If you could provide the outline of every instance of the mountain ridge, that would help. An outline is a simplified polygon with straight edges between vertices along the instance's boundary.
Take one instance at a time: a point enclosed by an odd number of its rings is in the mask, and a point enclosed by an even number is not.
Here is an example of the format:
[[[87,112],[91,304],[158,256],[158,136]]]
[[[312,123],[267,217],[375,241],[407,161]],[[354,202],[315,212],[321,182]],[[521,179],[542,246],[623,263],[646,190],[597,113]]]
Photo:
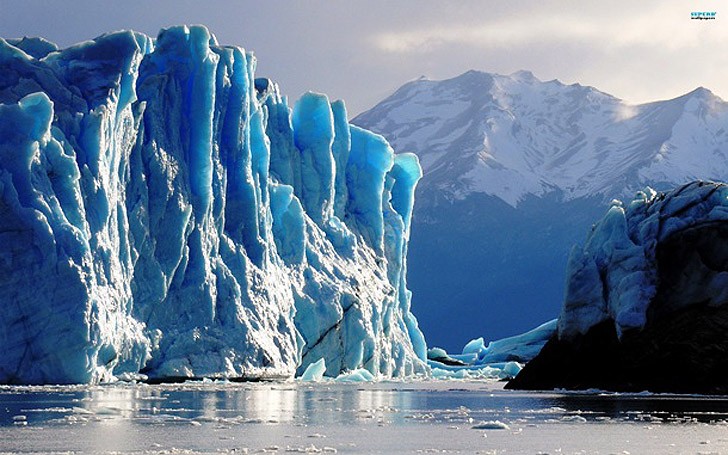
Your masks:
[[[685,142],[696,139],[688,130],[697,126],[716,132],[715,145],[728,145],[728,138],[722,128],[713,128],[716,124],[728,122],[728,104],[703,86],[673,99],[641,104],[630,104],[590,86],[563,83],[557,80],[543,82],[524,69],[506,76],[472,70],[455,77],[439,81],[418,79],[407,83],[373,108],[355,117],[351,122],[368,128],[385,136],[397,150],[412,150],[420,156],[425,175],[420,193],[431,184],[450,197],[457,199],[475,191],[496,196],[514,206],[527,194],[542,195],[556,189],[562,190],[568,199],[601,193],[607,201],[613,197],[627,197],[646,184],[666,180],[672,183],[683,183],[704,173],[695,171],[696,161],[670,151],[685,149]],[[615,174],[609,168],[635,174],[637,178],[628,185],[614,180]],[[708,177],[725,180],[728,173]]]
[[[559,314],[564,294],[565,271],[571,247],[583,241],[592,224],[604,215],[612,198],[628,200],[647,185],[663,191],[696,179],[728,181],[728,137],[724,126],[728,124],[728,104],[703,86],[675,98],[635,105],[590,86],[540,80],[526,70],[503,76],[473,70],[443,81],[412,80],[368,111],[354,118],[352,122],[384,136],[397,150],[417,153],[425,173],[417,188],[409,252],[408,281],[413,293],[413,307],[429,343],[455,352],[471,338],[482,336],[491,340],[522,333]]]

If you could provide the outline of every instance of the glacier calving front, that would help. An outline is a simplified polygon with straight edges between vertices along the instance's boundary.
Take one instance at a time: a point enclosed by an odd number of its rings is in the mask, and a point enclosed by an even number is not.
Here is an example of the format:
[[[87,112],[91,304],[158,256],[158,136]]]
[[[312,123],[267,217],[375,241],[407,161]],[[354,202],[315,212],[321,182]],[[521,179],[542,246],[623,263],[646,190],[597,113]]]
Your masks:
[[[395,153],[382,137],[348,124],[344,104],[308,92],[291,111],[275,84],[266,79],[254,79],[255,58],[238,47],[220,46],[204,26],[163,29],[156,40],[135,32],[115,32],[61,51],[41,40],[0,41],[0,295],[0,383],[84,383],[102,381],[124,373],[141,373],[153,377],[288,377],[323,358],[328,376],[364,368],[374,374],[401,376],[425,371],[426,343],[410,310],[410,293],[406,287],[406,255],[414,188],[422,173],[415,155]]]
[[[648,187],[627,204],[614,200],[604,218],[593,226],[584,245],[572,248],[567,272],[568,278],[564,304],[558,322],[558,335],[560,339],[571,340],[585,334],[602,322],[611,321],[618,336],[632,329],[643,329],[656,312],[673,312],[694,305],[717,307],[728,301],[727,291],[728,279],[724,264],[697,249],[694,245],[686,244],[691,253],[674,264],[660,263],[658,251],[662,245],[681,234],[692,230],[699,233],[708,243],[707,249],[722,259],[722,244],[698,229],[708,227],[718,232],[728,219],[728,186],[722,183],[696,181],[666,193],[658,193]],[[661,266],[666,269],[678,266],[680,281],[676,289],[669,289],[670,299],[656,298],[660,287],[666,288],[673,283],[660,276]],[[688,260],[693,257],[698,258],[693,263]]]

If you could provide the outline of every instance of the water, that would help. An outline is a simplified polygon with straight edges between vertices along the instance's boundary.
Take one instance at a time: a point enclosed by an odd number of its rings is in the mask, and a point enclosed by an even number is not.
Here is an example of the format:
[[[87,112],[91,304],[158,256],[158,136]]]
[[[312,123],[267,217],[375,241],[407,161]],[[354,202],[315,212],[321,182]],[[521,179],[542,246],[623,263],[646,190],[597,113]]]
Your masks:
[[[502,383],[445,381],[441,382],[387,382],[367,384],[237,383],[190,383],[170,385],[120,384],[108,386],[34,387],[0,387],[0,453],[91,453],[95,454],[242,453],[545,453],[702,453],[728,453],[728,398],[716,397],[514,392],[502,390]]]

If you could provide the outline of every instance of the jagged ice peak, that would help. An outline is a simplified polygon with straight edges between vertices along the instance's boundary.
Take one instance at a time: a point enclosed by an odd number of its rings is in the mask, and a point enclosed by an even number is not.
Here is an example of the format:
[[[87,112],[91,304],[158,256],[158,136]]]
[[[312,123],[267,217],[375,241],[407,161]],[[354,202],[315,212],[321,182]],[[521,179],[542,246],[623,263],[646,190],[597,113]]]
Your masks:
[[[161,379],[200,377],[252,378],[287,377],[324,358],[327,376],[360,369],[386,377],[425,373],[425,341],[410,310],[410,295],[406,285],[406,254],[414,190],[421,173],[416,155],[395,153],[383,137],[348,124],[344,103],[307,92],[291,109],[275,82],[255,78],[255,57],[240,47],[222,46],[204,26],[179,26],[162,30],[156,39],[134,32],[113,32],[62,50],[42,39],[0,40],[0,226],[0,339],[5,353],[0,358],[0,383],[89,383],[126,375]]]

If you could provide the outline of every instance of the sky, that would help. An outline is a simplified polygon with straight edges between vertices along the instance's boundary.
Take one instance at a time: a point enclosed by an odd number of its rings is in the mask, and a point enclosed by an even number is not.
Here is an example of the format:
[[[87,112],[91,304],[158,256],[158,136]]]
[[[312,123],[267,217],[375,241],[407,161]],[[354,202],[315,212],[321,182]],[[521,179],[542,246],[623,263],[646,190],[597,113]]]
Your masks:
[[[240,46],[255,53],[258,60],[258,76],[275,79],[292,101],[308,90],[326,93],[333,99],[345,99],[350,117],[374,106],[404,83],[423,76],[433,79],[447,79],[471,69],[507,74],[523,69],[532,71],[538,79],[590,85],[634,104],[677,97],[702,85],[724,99],[728,99],[728,1],[659,0],[592,2],[587,1],[521,0],[474,1],[468,0],[237,0],[164,0],[150,1],[68,0],[0,0],[0,37],[43,36],[63,47],[115,30],[130,29],[156,36],[160,28],[178,24],[205,24],[222,44]],[[716,11],[716,20],[690,20],[691,12]]]

